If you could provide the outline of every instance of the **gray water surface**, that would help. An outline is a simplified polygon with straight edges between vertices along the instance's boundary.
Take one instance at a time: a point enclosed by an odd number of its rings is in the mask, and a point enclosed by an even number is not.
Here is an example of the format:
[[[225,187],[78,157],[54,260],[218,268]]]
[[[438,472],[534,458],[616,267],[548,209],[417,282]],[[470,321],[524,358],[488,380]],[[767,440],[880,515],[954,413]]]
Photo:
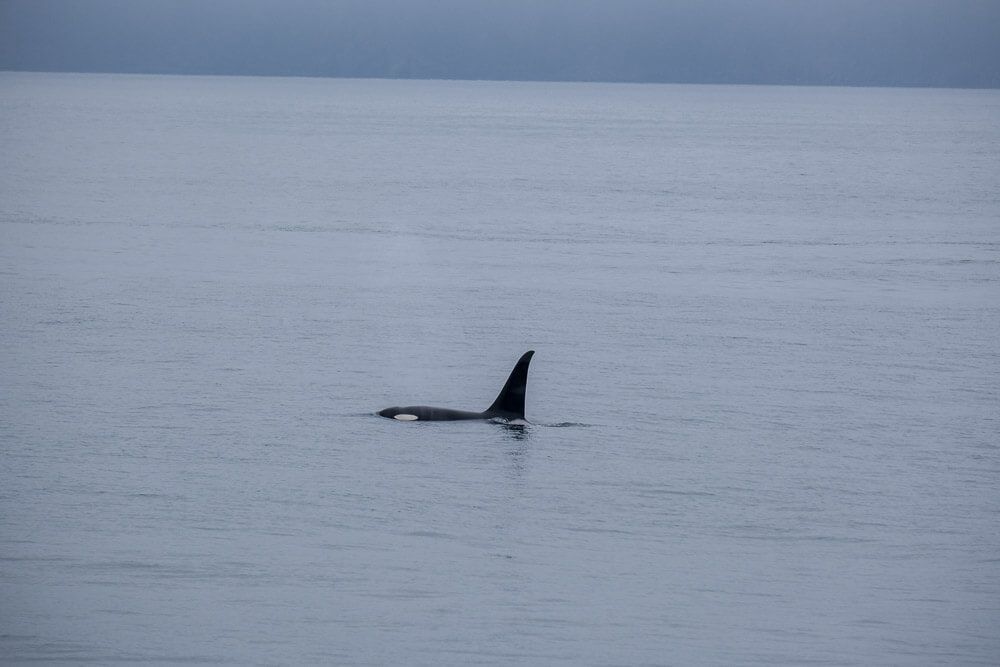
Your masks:
[[[0,74],[0,659],[4,662],[193,662],[251,664],[996,664],[1000,657],[1000,187],[1000,92],[964,91]],[[399,423],[373,415],[381,407],[419,403],[479,410],[490,404],[519,354],[534,348],[525,428],[488,423]]]

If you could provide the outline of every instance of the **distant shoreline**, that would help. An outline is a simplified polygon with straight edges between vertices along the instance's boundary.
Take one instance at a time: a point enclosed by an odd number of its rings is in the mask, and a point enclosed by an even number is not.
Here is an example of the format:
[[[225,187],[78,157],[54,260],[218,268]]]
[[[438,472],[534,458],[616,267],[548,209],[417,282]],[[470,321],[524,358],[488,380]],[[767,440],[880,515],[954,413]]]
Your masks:
[[[84,75],[107,76],[131,76],[142,77],[149,76],[223,78],[233,77],[240,78],[309,79],[410,82],[430,81],[544,84],[571,84],[696,86],[733,86],[799,88],[848,88],[855,89],[976,90],[991,91],[1000,90],[1000,83],[978,86],[956,85],[882,84],[759,82],[691,81],[649,81],[582,79],[513,79],[491,78],[427,77],[354,76],[311,74],[270,74],[215,72],[186,72],[48,69],[13,69],[0,67],[0,73],[20,74]]]

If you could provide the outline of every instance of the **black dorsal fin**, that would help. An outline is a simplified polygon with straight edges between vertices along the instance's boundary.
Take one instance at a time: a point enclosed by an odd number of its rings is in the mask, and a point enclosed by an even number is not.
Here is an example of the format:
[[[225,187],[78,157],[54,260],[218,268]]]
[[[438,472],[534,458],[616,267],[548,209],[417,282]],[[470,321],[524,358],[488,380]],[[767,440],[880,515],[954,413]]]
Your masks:
[[[485,411],[486,415],[504,417],[508,419],[524,419],[526,386],[528,369],[534,351],[527,351],[518,361],[493,404]]]

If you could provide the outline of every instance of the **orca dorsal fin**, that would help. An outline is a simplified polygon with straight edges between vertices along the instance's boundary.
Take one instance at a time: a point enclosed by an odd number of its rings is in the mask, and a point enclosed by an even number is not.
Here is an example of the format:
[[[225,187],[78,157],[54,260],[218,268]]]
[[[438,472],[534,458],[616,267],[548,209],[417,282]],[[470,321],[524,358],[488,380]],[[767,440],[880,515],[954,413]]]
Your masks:
[[[530,350],[521,356],[493,404],[483,413],[492,416],[499,416],[511,419],[524,419],[526,386],[528,369],[534,351]]]

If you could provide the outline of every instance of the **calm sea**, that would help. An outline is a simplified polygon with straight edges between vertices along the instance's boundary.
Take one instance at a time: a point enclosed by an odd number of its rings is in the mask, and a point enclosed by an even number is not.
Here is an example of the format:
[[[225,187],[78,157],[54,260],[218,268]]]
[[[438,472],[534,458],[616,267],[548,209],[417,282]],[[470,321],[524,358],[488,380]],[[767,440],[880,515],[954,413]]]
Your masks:
[[[0,88],[0,661],[69,663],[727,665],[997,664],[1000,648],[1000,91],[972,91],[2,74]],[[492,401],[517,357],[534,348],[525,428],[489,423],[399,423],[373,415],[389,405],[426,404],[480,410]]]

